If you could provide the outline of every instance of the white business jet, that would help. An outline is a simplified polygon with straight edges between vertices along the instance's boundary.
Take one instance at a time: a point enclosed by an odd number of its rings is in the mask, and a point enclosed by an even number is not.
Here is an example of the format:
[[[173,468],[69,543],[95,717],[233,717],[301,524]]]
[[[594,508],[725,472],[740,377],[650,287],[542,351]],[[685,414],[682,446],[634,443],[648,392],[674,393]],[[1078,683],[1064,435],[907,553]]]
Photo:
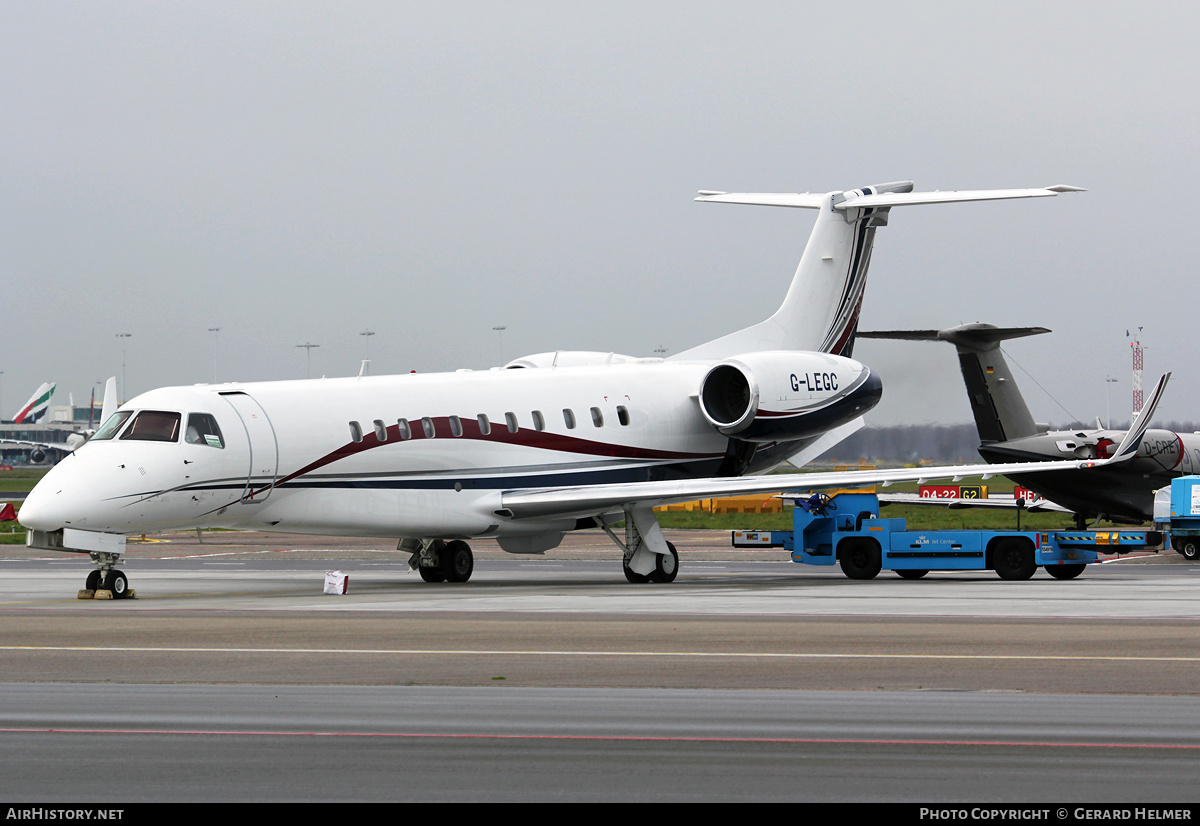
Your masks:
[[[127,534],[210,527],[316,534],[397,538],[425,581],[466,581],[474,569],[469,539],[493,536],[511,554],[539,554],[558,545],[567,531],[599,526],[623,549],[623,569],[630,582],[672,582],[679,556],[657,525],[652,507],[699,498],[878,481],[938,478],[980,471],[975,466],[779,476],[758,476],[786,461],[800,466],[854,431],[881,396],[881,380],[851,355],[874,236],[893,206],[1049,196],[1078,189],[1062,185],[1040,189],[915,193],[910,181],[824,194],[744,194],[700,192],[699,201],[817,209],[817,220],[783,304],[765,321],[666,359],[588,352],[552,352],[523,357],[496,370],[163,388],[142,394],[123,404],[88,442],[51,470],[27,498],[19,513],[33,547],[90,553],[97,564],[87,587],[107,587],[117,598],[127,593],[127,579],[116,567]],[[990,465],[981,471],[995,476],[1025,465]],[[1102,462],[1063,461],[1063,469]],[[610,526],[624,520],[623,538]]]

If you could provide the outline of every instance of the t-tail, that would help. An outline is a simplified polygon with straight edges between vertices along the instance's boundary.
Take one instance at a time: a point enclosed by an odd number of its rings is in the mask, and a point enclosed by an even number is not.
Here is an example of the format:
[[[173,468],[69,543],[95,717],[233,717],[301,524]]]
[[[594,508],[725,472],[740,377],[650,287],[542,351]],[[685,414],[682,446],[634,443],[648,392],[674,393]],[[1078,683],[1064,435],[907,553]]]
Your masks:
[[[731,193],[702,191],[696,201],[818,209],[817,220],[782,305],[769,319],[673,356],[677,359],[721,359],[757,351],[788,350],[815,351],[848,357],[852,354],[876,229],[887,225],[891,207],[925,204],[1053,196],[1082,189],[1061,185],[1037,189],[924,192],[913,192],[912,181],[881,184],[843,192],[814,193]]]
[[[12,420],[14,424],[29,424],[37,422],[44,417],[48,410],[51,398],[56,387],[55,383],[46,382],[41,385],[30,398],[14,415]]]
[[[1035,422],[999,346],[1006,340],[1051,332],[1041,327],[1002,328],[982,323],[974,323],[943,330],[875,331],[858,333],[864,338],[951,342],[957,349],[961,371],[981,443],[1002,442],[1043,432]]]

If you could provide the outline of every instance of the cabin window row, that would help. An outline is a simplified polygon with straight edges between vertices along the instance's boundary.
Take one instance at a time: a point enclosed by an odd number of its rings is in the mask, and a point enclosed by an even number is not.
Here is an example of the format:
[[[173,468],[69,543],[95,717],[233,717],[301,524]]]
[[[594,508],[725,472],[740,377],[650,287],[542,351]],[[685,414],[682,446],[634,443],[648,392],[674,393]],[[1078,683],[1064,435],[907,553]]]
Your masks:
[[[409,440],[416,434],[422,434],[427,438],[434,438],[448,434],[438,433],[434,418],[424,417],[418,420],[401,418],[396,421],[400,440]],[[505,412],[503,425],[498,422],[496,426],[504,427],[511,433],[517,433],[520,428],[516,413]],[[449,436],[460,437],[464,433],[462,418],[453,415],[448,417]],[[371,423],[376,439],[381,442],[388,440],[388,425],[382,420],[377,419]],[[562,413],[565,429],[574,430],[579,425],[573,409],[563,408]],[[480,432],[485,436],[492,434],[493,423],[486,414],[479,414],[476,419]],[[546,418],[541,410],[533,410],[531,414],[534,429],[539,432],[547,430]],[[362,442],[365,430],[358,421],[349,421],[351,441]],[[599,407],[591,407],[589,413],[593,426],[599,428],[604,426],[605,416]],[[630,426],[630,415],[626,406],[616,406],[617,423],[621,426]]]

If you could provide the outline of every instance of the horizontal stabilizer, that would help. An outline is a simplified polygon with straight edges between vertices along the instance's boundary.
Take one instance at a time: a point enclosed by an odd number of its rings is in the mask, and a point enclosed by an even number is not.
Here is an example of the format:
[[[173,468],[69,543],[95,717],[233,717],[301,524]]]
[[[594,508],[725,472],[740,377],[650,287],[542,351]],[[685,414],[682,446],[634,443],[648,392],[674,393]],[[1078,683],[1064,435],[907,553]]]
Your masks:
[[[1024,189],[986,190],[962,191],[865,194],[856,198],[850,198],[836,205],[835,209],[869,208],[992,200],[1051,197],[1063,192],[1087,191],[1081,188],[1058,185],[1052,187]]]
[[[825,194],[815,193],[731,193],[707,191],[701,191],[694,200],[705,202],[788,207],[819,209],[826,198]]]
[[[833,209],[842,210],[974,201],[1051,197],[1061,193],[1087,191],[1078,187],[1059,185],[1041,188],[982,190],[912,192],[912,182],[896,182],[840,193],[832,193],[834,197]],[[830,193],[738,193],[704,190],[699,193],[695,201],[818,209],[831,197]]]
[[[1035,423],[1000,348],[1001,341],[1050,332],[1046,327],[999,327],[978,322],[941,330],[859,331],[858,336],[865,338],[922,341],[944,341],[954,344],[958,352],[961,371],[981,442],[1001,442],[1034,434],[1044,429]]]
[[[1052,332],[1046,327],[997,327],[986,324],[975,323],[942,330],[923,329],[917,330],[859,331],[858,336],[863,338],[923,341],[944,341],[976,349],[991,349],[977,345],[986,345],[1017,338]]]

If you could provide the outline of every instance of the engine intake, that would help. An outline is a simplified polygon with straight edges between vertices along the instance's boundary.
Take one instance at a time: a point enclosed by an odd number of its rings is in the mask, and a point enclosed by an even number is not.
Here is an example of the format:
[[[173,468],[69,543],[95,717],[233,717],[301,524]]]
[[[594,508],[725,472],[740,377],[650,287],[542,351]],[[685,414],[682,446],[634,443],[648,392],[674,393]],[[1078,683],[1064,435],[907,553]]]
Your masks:
[[[882,394],[882,383],[867,367],[852,359],[821,353],[785,351],[772,351],[750,354],[722,362],[710,369],[701,382],[698,400],[704,418],[723,435],[758,443],[796,440],[811,437],[856,418],[876,405]]]

